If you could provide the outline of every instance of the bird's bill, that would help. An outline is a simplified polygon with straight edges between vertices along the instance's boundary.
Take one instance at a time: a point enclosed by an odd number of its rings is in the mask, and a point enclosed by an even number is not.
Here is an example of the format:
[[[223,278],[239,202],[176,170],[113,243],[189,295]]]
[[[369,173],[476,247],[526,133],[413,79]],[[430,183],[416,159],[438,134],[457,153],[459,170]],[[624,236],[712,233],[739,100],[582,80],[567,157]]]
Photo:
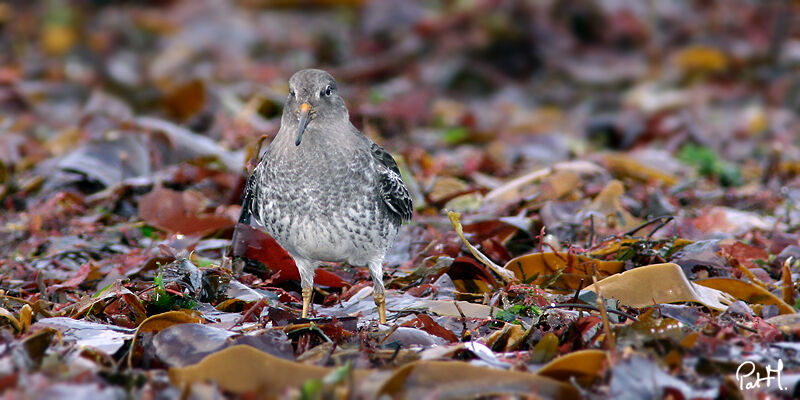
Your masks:
[[[312,108],[309,103],[303,103],[300,107],[299,125],[295,145],[299,146],[301,142],[303,134],[311,118],[310,119]]]

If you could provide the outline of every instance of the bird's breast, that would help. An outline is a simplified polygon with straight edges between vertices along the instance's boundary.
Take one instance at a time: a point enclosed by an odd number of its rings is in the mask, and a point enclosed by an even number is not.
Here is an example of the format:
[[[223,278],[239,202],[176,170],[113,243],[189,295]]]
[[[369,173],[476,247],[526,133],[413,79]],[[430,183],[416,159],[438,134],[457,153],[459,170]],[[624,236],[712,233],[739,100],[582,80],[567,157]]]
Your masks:
[[[313,260],[328,261],[346,261],[355,265],[360,265],[386,251],[387,244],[395,237],[397,228],[382,216],[376,178],[368,173],[371,166],[364,159],[342,157],[331,160],[331,153],[317,158],[267,160],[261,184],[262,189],[259,203],[262,211],[260,220],[266,229],[289,253]]]

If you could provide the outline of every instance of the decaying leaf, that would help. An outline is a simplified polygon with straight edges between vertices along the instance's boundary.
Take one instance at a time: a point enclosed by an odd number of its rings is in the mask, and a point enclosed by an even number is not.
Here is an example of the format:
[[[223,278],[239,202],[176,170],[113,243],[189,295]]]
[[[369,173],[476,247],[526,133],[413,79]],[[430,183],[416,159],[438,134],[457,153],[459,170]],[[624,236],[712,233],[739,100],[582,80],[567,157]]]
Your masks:
[[[486,345],[496,351],[508,352],[517,350],[528,336],[531,330],[526,331],[519,325],[515,324],[505,323],[502,329],[494,332],[485,339]]]
[[[673,175],[643,164],[640,162],[624,154],[610,154],[605,157],[605,160],[611,170],[615,171],[618,176],[634,178],[645,182],[652,181],[660,181],[667,185],[673,185],[677,183],[677,178]]]
[[[169,370],[170,379],[176,386],[184,388],[195,383],[212,382],[227,391],[240,394],[245,393],[257,393],[263,396],[274,396],[284,392],[288,389],[301,387],[306,381],[313,379],[321,379],[328,375],[333,369],[289,361],[267,354],[247,345],[236,345],[207,356],[198,363],[184,367],[174,367]],[[367,371],[353,370],[353,378],[357,384],[371,373]]]
[[[604,297],[617,299],[623,304],[633,307],[644,307],[656,304],[678,302],[696,302],[716,310],[727,310],[727,305],[733,302],[733,298],[724,292],[706,287],[689,281],[679,266],[673,263],[665,263],[644,266],[611,276],[585,288],[585,290],[594,291],[599,287]]]
[[[794,284],[792,280],[790,265],[791,265],[794,258],[790,257],[785,260],[782,266],[781,273],[782,296],[782,300],[787,304],[794,304],[795,295]]]
[[[533,393],[544,398],[557,399],[570,399],[579,396],[573,387],[545,377],[522,372],[501,370],[475,366],[459,362],[435,361],[419,361],[395,370],[391,377],[383,383],[377,393],[378,396],[387,395],[393,398],[420,398],[435,391],[440,398],[454,398],[499,396],[503,395],[522,396]]]
[[[796,312],[793,308],[778,297],[761,287],[739,279],[716,277],[717,278],[699,279],[694,281],[695,284],[714,289],[727,293],[736,298],[751,304],[765,304],[776,305],[782,314],[792,314]]]
[[[597,350],[580,350],[564,355],[553,360],[535,372],[539,375],[549,377],[560,381],[567,382],[574,378],[581,384],[587,386],[600,377],[604,367],[608,361],[608,355],[605,351]]]
[[[13,313],[8,310],[4,308],[0,307],[0,317],[4,317],[7,321],[11,323],[14,328],[18,332],[22,330],[22,325],[19,320]]]
[[[456,317],[460,317],[462,312],[465,317],[470,318],[476,318],[483,319],[492,316],[498,309],[489,306],[463,301],[426,300],[424,302],[430,311],[438,315]]]
[[[593,271],[597,271],[598,278],[602,279],[622,271],[623,263],[616,261],[603,261],[584,256],[567,253],[536,253],[515,258],[508,262],[505,268],[513,272],[518,279],[524,283],[540,285],[548,282],[551,289],[565,292],[580,289],[581,283],[585,286],[592,281]]]
[[[172,232],[187,235],[204,235],[222,229],[232,228],[236,221],[228,214],[209,213],[204,211],[204,200],[200,194],[193,191],[180,192],[158,186],[154,186],[153,191],[139,198],[139,216],[151,225]]]
[[[163,313],[154,315],[144,320],[136,330],[132,339],[130,352],[128,354],[128,363],[129,367],[133,365],[137,355],[136,346],[138,337],[139,339],[143,333],[152,333],[157,332],[174,325],[188,323],[199,323],[202,319],[194,312],[186,310],[187,311],[170,311]]]
[[[606,171],[594,163],[580,160],[574,161],[562,162],[550,167],[536,170],[512,180],[494,189],[484,196],[484,202],[501,201],[510,201],[521,197],[525,186],[538,181],[555,173],[556,171],[569,172],[576,175],[587,174],[585,175],[600,174],[605,174]]]
[[[684,73],[689,74],[718,73],[726,70],[729,62],[727,56],[720,50],[713,47],[696,45],[688,47],[680,51],[676,56],[674,62]]]
[[[625,231],[635,228],[642,222],[624,208],[622,204],[621,197],[624,193],[624,187],[621,181],[617,180],[611,180],[595,198],[586,209],[586,211],[599,214],[609,227]]]

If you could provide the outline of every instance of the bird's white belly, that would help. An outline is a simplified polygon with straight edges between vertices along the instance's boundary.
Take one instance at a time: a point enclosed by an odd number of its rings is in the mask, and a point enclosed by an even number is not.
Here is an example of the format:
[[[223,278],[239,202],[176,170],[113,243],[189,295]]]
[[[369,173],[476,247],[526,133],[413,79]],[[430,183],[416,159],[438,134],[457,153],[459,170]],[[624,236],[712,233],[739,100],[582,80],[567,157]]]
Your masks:
[[[316,218],[306,215],[293,214],[278,219],[276,226],[266,226],[267,230],[287,252],[294,256],[298,256],[310,260],[336,262],[346,262],[352,265],[360,266],[365,265],[372,260],[383,257],[385,250],[378,243],[382,243],[380,227],[376,225],[359,227],[359,235],[354,234],[347,226],[332,223],[330,218],[321,217]]]
[[[294,227],[289,228],[288,246],[293,248],[292,252],[308,259],[315,260],[337,262],[341,262],[346,261],[351,246],[347,241],[337,235],[335,231],[328,221],[303,221],[303,223],[298,224]]]

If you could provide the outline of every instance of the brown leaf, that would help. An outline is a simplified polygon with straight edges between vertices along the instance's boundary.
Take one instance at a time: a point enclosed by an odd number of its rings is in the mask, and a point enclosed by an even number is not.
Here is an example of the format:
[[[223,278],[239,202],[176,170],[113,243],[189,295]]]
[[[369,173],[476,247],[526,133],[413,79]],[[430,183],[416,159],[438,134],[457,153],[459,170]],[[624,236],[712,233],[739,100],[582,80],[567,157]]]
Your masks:
[[[458,257],[453,262],[447,271],[447,273],[452,280],[457,291],[462,293],[481,294],[491,292],[492,287],[498,287],[498,283],[490,273],[486,269],[471,258],[463,257]]]
[[[164,103],[165,107],[169,113],[178,119],[184,121],[188,119],[202,110],[206,101],[206,95],[205,86],[201,80],[193,80],[173,88],[167,93],[164,99]]]
[[[149,224],[169,232],[187,235],[195,235],[202,236],[218,230],[234,227],[235,222],[228,214],[214,214],[203,212],[203,200],[199,193],[187,190],[182,193],[156,185],[151,192],[139,197],[139,216]]]
[[[203,320],[195,312],[187,311],[169,311],[161,314],[154,315],[144,320],[137,329],[132,339],[131,345],[131,349],[128,354],[128,366],[132,367],[139,354],[136,346],[138,337],[139,339],[143,333],[152,333],[160,331],[174,325],[188,323],[199,323]]]
[[[607,155],[605,161],[609,169],[614,172],[616,176],[623,177],[628,177],[646,182],[653,181],[659,181],[669,186],[676,184],[679,179],[673,175],[646,165],[635,159],[625,154],[617,153]]]
[[[674,63],[684,74],[696,74],[717,73],[724,72],[728,67],[728,57],[719,49],[707,46],[695,45],[683,49],[675,55]]]
[[[334,369],[311,365],[285,360],[268,354],[246,345],[237,345],[209,355],[197,364],[184,367],[174,367],[169,370],[170,379],[173,384],[179,387],[207,381],[211,381],[224,390],[239,394],[246,393],[257,393],[263,396],[276,396],[290,388],[297,388],[302,386],[305,381],[312,379],[321,379],[330,373]],[[370,372],[354,369],[353,374],[354,381],[361,382]]]
[[[673,263],[664,263],[645,266],[637,268],[609,277],[589,286],[584,290],[596,291],[598,286],[603,297],[617,299],[623,304],[633,307],[644,307],[655,304],[687,301],[699,303],[713,309],[724,310],[733,300],[730,296],[720,291],[699,285],[688,280],[679,266]]]
[[[515,351],[522,343],[524,339],[528,337],[528,333],[519,325],[515,324],[505,323],[502,329],[494,332],[485,338],[486,345],[495,351],[502,352],[506,352]]]
[[[596,350],[579,350],[557,358],[545,365],[537,371],[537,375],[544,376],[564,382],[570,382],[574,377],[580,384],[588,386],[601,375],[608,358],[606,351]]]
[[[90,273],[92,269],[91,263],[87,262],[81,266],[78,272],[72,277],[64,281],[60,284],[51,285],[47,287],[47,293],[50,294],[60,289],[67,288],[75,288],[86,280]]]
[[[8,310],[4,308],[0,307],[0,317],[2,317],[9,321],[12,324],[16,331],[21,332],[22,328],[22,326],[19,320],[13,313]]]
[[[560,291],[578,290],[582,280],[584,285],[592,281],[593,268],[597,269],[598,279],[602,279],[622,271],[623,263],[618,261],[603,261],[584,256],[567,253],[538,253],[521,256],[511,260],[506,264],[505,268],[513,272],[521,282],[533,284],[544,284],[559,274],[552,289]]]
[[[737,279],[716,277],[718,278],[712,278],[693,281],[697,284],[708,288],[712,288],[729,294],[739,299],[751,304],[763,304],[776,305],[782,314],[792,314],[796,311],[789,305],[773,294],[763,288],[748,282]]]
[[[625,231],[637,227],[641,222],[623,207],[621,197],[624,193],[624,187],[622,182],[617,180],[612,180],[604,187],[587,208],[587,211],[596,212],[606,219],[607,226]]]
[[[721,253],[725,256],[733,258],[750,268],[758,268],[759,266],[752,261],[759,260],[767,261],[768,257],[767,251],[762,248],[751,246],[741,242],[737,241],[733,243],[720,243]]]
[[[790,265],[794,258],[790,257],[785,260],[782,266],[782,274],[781,278],[782,294],[783,301],[788,304],[794,304],[794,285],[792,281]]]
[[[462,312],[466,318],[471,318],[484,319],[491,316],[499,309],[485,305],[461,301],[429,300],[424,300],[424,305],[427,306],[430,311],[438,315],[445,316],[460,317]]]
[[[429,316],[425,314],[419,314],[415,319],[405,322],[400,326],[411,327],[424,330],[424,331],[436,336],[440,337],[450,342],[457,342],[458,338],[454,333],[438,324]]]
[[[387,395],[393,398],[422,398],[435,391],[438,398],[475,398],[505,395],[527,396],[534,393],[542,398],[553,399],[571,399],[578,398],[578,394],[573,387],[545,377],[519,371],[501,370],[476,366],[460,362],[436,361],[420,361],[409,364],[394,371],[391,377],[385,381],[377,393],[377,397]]]

